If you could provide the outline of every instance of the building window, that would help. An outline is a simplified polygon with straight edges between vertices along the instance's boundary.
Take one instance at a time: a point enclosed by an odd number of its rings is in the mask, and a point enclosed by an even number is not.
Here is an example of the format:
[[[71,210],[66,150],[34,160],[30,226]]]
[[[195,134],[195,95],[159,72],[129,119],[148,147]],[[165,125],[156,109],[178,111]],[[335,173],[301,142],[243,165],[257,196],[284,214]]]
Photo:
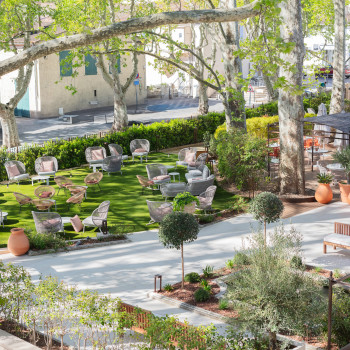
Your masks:
[[[120,75],[121,71],[121,65],[120,54],[117,59],[117,64],[116,62],[117,66],[117,71]],[[109,73],[112,74],[111,62],[109,65]]]
[[[97,75],[96,59],[92,56],[89,54],[88,53],[85,57],[85,75]]]
[[[60,72],[60,76],[63,77],[68,76],[72,76],[73,71],[72,70],[72,60],[69,58],[68,57],[70,53],[69,49],[65,51],[61,51],[59,54]]]
[[[180,31],[179,36],[179,38],[182,38],[182,33]]]
[[[314,44],[313,46],[313,50],[316,51],[319,49],[319,45],[318,44]]]

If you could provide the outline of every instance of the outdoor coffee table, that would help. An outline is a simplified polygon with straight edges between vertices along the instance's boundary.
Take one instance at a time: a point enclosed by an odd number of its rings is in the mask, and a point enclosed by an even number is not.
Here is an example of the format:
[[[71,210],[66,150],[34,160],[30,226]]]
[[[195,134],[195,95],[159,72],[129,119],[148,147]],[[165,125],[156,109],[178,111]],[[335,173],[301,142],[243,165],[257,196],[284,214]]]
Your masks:
[[[172,165],[165,165],[165,166],[167,169],[168,170],[174,169],[176,167]]]
[[[178,176],[179,177],[179,181],[180,181],[180,173],[178,172],[171,172],[167,174],[173,177],[173,181],[175,182],[176,180],[176,176]]]
[[[71,217],[61,217],[63,226],[65,224],[72,223],[70,221]]]
[[[49,182],[50,176],[46,175],[36,175],[38,176],[33,176],[31,179],[32,183],[32,187],[34,185],[34,181],[45,181],[46,179],[46,185],[49,185]]]

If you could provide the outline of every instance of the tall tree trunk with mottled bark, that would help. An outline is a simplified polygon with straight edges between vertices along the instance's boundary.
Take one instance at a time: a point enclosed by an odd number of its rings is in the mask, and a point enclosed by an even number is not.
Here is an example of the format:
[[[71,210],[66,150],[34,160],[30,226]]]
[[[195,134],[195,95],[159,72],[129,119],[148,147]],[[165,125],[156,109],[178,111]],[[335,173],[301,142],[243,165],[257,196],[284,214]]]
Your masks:
[[[19,146],[20,144],[17,125],[14,113],[14,108],[3,108],[3,106],[0,106],[0,120],[2,129],[2,133],[3,137],[2,144],[8,148]]]
[[[208,87],[204,84],[200,82],[199,81],[198,92],[199,97],[198,112],[202,115],[204,115],[208,113],[209,109],[208,95],[207,94]]]
[[[290,43],[295,46],[289,51],[281,54],[281,59],[291,64],[295,68],[294,72],[281,67],[280,76],[284,76],[289,87],[281,88],[279,92],[278,106],[279,112],[280,150],[280,168],[281,186],[280,190],[282,194],[288,193],[303,194],[305,189],[304,164],[303,131],[303,121],[304,113],[302,97],[300,91],[302,84],[302,71],[305,52],[302,29],[301,0],[282,0],[279,6],[281,10],[280,14],[281,20],[280,31],[281,29],[281,36],[285,43]]]
[[[334,21],[334,42],[333,71],[333,78],[332,93],[330,105],[330,114],[339,113],[344,109],[345,80],[345,23],[345,0],[334,0],[334,12],[335,16]]]

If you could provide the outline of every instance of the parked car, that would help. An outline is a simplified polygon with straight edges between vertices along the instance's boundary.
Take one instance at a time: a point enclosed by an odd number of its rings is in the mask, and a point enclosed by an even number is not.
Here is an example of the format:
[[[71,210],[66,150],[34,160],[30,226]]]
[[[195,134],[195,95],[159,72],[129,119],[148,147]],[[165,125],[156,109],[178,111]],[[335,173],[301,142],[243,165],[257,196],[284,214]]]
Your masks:
[[[330,65],[326,65],[328,66],[322,67],[316,70],[315,75],[316,76],[325,76],[332,77],[333,75],[333,67]]]

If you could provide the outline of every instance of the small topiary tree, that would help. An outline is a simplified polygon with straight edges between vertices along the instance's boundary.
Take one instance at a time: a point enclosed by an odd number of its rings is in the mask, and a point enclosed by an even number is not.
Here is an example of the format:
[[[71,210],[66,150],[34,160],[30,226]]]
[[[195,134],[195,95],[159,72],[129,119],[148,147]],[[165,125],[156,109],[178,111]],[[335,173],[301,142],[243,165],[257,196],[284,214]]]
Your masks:
[[[264,224],[264,241],[266,246],[266,224],[271,223],[277,221],[280,217],[284,209],[284,206],[281,200],[274,194],[270,192],[262,192],[255,197],[251,202],[249,208],[250,213],[252,213],[254,218],[255,219]]]
[[[187,213],[181,212],[174,212],[166,216],[160,224],[159,235],[159,240],[165,247],[170,248],[174,248],[181,251],[182,273],[182,288],[184,288],[184,267],[183,248],[183,244],[191,242],[197,239],[197,237],[199,230],[199,226],[196,220],[193,215]]]

